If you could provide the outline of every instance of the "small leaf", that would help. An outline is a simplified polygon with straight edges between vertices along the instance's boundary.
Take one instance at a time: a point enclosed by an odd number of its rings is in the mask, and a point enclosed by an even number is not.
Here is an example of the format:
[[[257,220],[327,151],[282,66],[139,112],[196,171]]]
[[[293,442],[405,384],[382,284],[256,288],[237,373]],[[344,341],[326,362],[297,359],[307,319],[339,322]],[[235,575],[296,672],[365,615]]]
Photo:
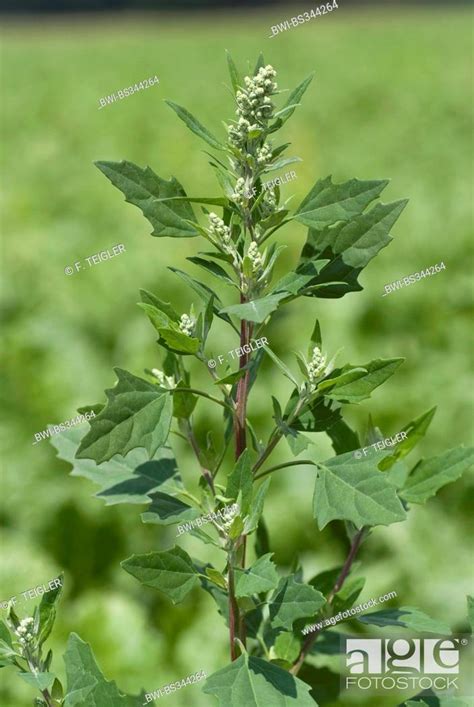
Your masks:
[[[207,680],[203,688],[204,693],[217,697],[219,707],[318,707],[309,694],[310,687],[300,680],[281,668],[260,658],[249,656],[245,653],[224,668],[212,674]]]
[[[243,82],[238,70],[229,52],[226,50],[227,61],[228,65],[229,72],[234,93],[236,93],[239,88],[243,87]]]
[[[310,585],[297,582],[292,574],[292,576],[281,578],[279,585],[271,599],[270,608],[270,623],[273,628],[277,628],[282,627],[291,631],[294,622],[298,619],[303,618],[313,617],[316,613],[326,602],[325,597]]]
[[[311,74],[300,83],[290,94],[281,113],[285,110],[284,117],[279,118],[270,128],[271,133],[272,132],[280,128],[291,116],[296,108],[300,103],[301,99],[312,81],[314,74]]]
[[[268,346],[263,346],[266,353],[274,362],[286,378],[288,379],[297,387],[300,385],[290,370],[279,358]]]
[[[314,328],[310,338],[311,344],[313,346],[318,346],[320,349],[322,346],[322,337],[320,325],[319,320],[316,320]]]
[[[172,392],[173,398],[173,417],[188,419],[191,415],[198,401],[198,397],[191,393],[182,390],[182,388],[187,388],[185,381],[180,380]]]
[[[17,673],[26,683],[40,691],[49,690],[53,683],[55,679],[55,674],[47,672],[38,673],[22,672]]]
[[[124,455],[135,447],[146,447],[151,458],[165,442],[169,434],[172,412],[172,402],[169,394],[164,394],[154,385],[120,368],[114,368],[118,378],[116,386],[105,391],[108,399],[106,408],[90,422],[91,428],[82,440],[76,455],[79,458],[93,459],[99,464],[110,459],[116,454]]]
[[[307,437],[296,430],[285,425],[283,427],[285,438],[292,452],[297,457],[301,452],[306,450],[309,446],[313,444],[312,440]]]
[[[240,507],[242,515],[247,515],[252,497],[253,485],[253,478],[251,470],[250,459],[248,450],[245,450],[240,456],[231,473],[228,478],[226,490],[226,497],[236,500],[240,499]]]
[[[62,704],[62,700],[64,696],[61,682],[56,678],[53,683],[51,691],[51,695],[52,699],[57,701],[58,704]]]
[[[147,315],[150,321],[154,327],[157,331],[161,328],[167,326],[170,320],[158,309],[154,306],[148,303],[141,302],[137,304]]]
[[[51,590],[43,594],[41,601],[38,607],[39,619],[39,630],[38,639],[39,645],[42,645],[50,635],[56,618],[56,603],[61,593],[62,589],[64,576],[60,574],[56,582],[56,586]]]
[[[160,343],[164,342],[172,351],[184,355],[194,355],[199,350],[200,344],[199,339],[187,335],[182,332],[176,327],[159,327],[158,331],[160,335]]]
[[[215,380],[214,385],[228,384],[232,385],[243,377],[249,369],[249,363],[247,365],[241,368],[236,371],[230,373],[219,379]]]
[[[375,452],[369,457],[356,460],[352,453],[340,455],[323,462],[315,462],[319,468],[315,486],[313,501],[313,511],[320,530],[333,520],[337,519],[351,521],[359,529],[365,526],[386,525],[404,520],[406,513],[396,494],[396,489],[378,469],[377,464],[383,456],[383,452]]]
[[[292,632],[282,632],[277,637],[273,649],[276,657],[289,663],[293,663],[298,657],[301,647],[301,642]]]
[[[140,289],[140,294],[142,303],[150,305],[157,309],[164,314],[166,318],[176,323],[179,321],[179,316],[170,303],[162,301],[162,300],[152,293],[144,289]]]
[[[178,546],[169,550],[139,555],[133,555],[121,563],[122,568],[136,578],[145,586],[157,589],[168,597],[175,604],[180,603],[191,590],[199,585],[198,573],[187,553]]]
[[[15,658],[19,657],[19,655],[13,647],[12,640],[8,628],[4,622],[0,620],[0,667],[2,667],[13,664]]]
[[[232,521],[229,530],[227,531],[228,535],[231,540],[235,540],[240,537],[244,528],[243,522],[241,516],[236,516]]]
[[[404,358],[393,358],[391,359],[377,359],[360,367],[346,366],[333,372],[333,377],[326,378],[323,382],[318,385],[318,390],[328,398],[344,403],[357,403],[368,398],[373,390],[384,383],[396,370],[403,362]]]
[[[428,428],[433,418],[436,411],[436,406],[435,406],[420,416],[403,427],[399,432],[406,432],[407,434],[405,439],[398,443],[392,455],[384,459],[379,468],[384,471],[389,468],[397,461],[402,459],[410,453],[411,451],[425,435]]]
[[[363,589],[365,584],[365,577],[351,577],[345,581],[341,589],[336,594],[333,601],[333,615],[339,612],[342,612],[352,607]]]
[[[290,164],[298,163],[302,162],[301,158],[297,157],[286,157],[271,163],[265,168],[265,174],[271,172],[280,170],[284,167],[288,166]]]
[[[446,451],[439,455],[425,460],[420,460],[410,474],[400,494],[403,499],[412,503],[422,504],[437,493],[440,488],[458,479],[465,471],[471,467],[474,461],[474,448],[466,448],[462,445]]]
[[[7,646],[12,647],[12,641],[9,630],[5,623],[1,620],[0,621],[0,640],[2,640]]]
[[[164,101],[173,109],[190,130],[207,142],[212,148],[220,150],[225,150],[225,146],[220,143],[188,110],[169,100]]]
[[[126,201],[138,207],[153,227],[152,236],[191,237],[197,236],[198,232],[189,222],[195,220],[194,212],[187,200],[170,200],[173,196],[186,197],[185,191],[180,183],[173,177],[168,181],[157,176],[149,166],[144,169],[128,161],[115,162],[107,161],[97,161],[96,165],[115,186],[125,195]]]
[[[239,568],[235,568],[235,596],[238,598],[252,596],[250,595],[269,591],[273,589],[277,586],[279,579],[276,567],[271,560],[272,552],[261,557],[252,565],[248,569],[242,570]]]
[[[210,581],[211,581],[217,586],[227,591],[227,584],[226,580],[222,574],[213,568],[209,567],[206,567],[205,572]]]
[[[244,528],[246,534],[249,534],[257,528],[263,511],[264,501],[272,478],[268,478],[260,485],[253,495],[250,512],[245,521]]]
[[[278,308],[280,301],[286,297],[287,293],[277,293],[279,294],[269,295],[243,304],[231,305],[220,310],[220,314],[234,315],[240,319],[260,323],[264,322],[269,315]]]
[[[390,609],[373,612],[356,617],[361,623],[373,625],[381,627],[390,626],[400,626],[409,629],[418,633],[431,633],[447,635],[451,635],[451,630],[449,626],[443,622],[432,618],[417,608],[408,606],[397,609]]]
[[[262,68],[265,66],[265,62],[264,57],[262,52],[260,52],[254,69],[253,75],[256,76],[260,68]]]

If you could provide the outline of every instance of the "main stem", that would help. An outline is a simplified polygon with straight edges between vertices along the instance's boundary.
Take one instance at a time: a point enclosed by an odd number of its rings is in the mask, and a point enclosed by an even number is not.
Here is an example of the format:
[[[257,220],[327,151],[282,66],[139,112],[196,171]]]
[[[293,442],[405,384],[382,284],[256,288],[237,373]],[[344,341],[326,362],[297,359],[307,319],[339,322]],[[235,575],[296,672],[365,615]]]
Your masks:
[[[246,411],[248,391],[249,371],[246,371],[245,375],[238,381],[236,400],[235,429],[235,459],[238,459],[246,447]],[[249,358],[249,354],[244,352],[243,348],[249,344],[252,325],[246,321],[242,319],[240,333],[240,342],[241,354],[239,358],[239,369],[243,368],[247,365]],[[240,300],[242,304],[246,302],[245,295],[241,294]]]
[[[234,573],[234,566],[233,568],[234,556],[232,552],[228,555],[228,585],[229,607],[229,623],[230,651],[231,661],[234,661],[238,656],[238,648],[235,639],[238,635],[239,630],[240,616],[239,608],[235,596]]]
[[[327,598],[327,604],[330,605],[334,599],[335,596],[342,587],[349,573],[360,546],[366,528],[362,528],[354,537],[352,541],[349,553],[338,577],[332,589]],[[305,639],[298,657],[290,671],[292,674],[297,675],[303,664],[306,657],[318,635],[321,629],[317,629]]]
[[[240,613],[234,590],[234,575],[233,562],[236,556],[229,552],[228,575],[229,610],[230,646],[231,660],[236,660],[238,651],[234,638],[238,637],[244,646],[246,645],[246,636],[245,617]],[[236,407],[234,419],[235,451],[235,458],[237,461],[246,448],[247,444],[246,437],[246,414],[249,380],[249,370],[244,375],[238,382],[236,396]],[[240,333],[240,343],[241,353],[239,359],[239,369],[243,369],[249,361],[249,354],[244,351],[249,343],[252,332],[252,324],[242,319]],[[246,543],[246,536],[242,534],[235,544],[235,548],[240,550],[241,555],[240,560],[241,567],[245,567]],[[241,293],[240,302],[245,303],[247,298]]]

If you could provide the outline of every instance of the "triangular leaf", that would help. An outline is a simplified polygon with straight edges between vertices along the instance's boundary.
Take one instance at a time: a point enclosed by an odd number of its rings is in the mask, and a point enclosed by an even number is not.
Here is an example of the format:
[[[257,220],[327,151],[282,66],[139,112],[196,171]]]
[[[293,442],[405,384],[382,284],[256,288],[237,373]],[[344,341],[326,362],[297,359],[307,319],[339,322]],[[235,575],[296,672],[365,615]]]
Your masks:
[[[261,323],[274,311],[278,308],[280,301],[286,297],[288,293],[277,293],[279,294],[269,295],[243,304],[231,305],[220,310],[220,314],[234,315],[240,319],[254,322]]]
[[[245,570],[238,568],[235,569],[235,596],[238,598],[252,596],[250,595],[269,591],[273,589],[277,586],[279,579],[276,567],[271,560],[272,552],[259,558],[255,563]]]
[[[386,525],[404,520],[406,513],[396,493],[396,489],[378,469],[377,464],[383,456],[383,452],[374,452],[370,458],[355,459],[352,453],[343,454],[323,462],[315,462],[319,468],[315,486],[313,501],[313,511],[320,531],[331,521],[336,519],[352,521],[357,528],[365,526]]]
[[[25,672],[17,673],[26,683],[40,691],[49,690],[53,683],[55,679],[55,674],[48,672],[37,673]]]
[[[244,654],[227,666],[211,675],[207,680],[203,688],[204,693],[217,697],[219,707],[318,707],[309,694],[310,687],[287,671],[262,659]]]
[[[126,201],[140,208],[144,215],[153,227],[152,236],[190,237],[197,236],[199,232],[188,222],[195,220],[194,212],[187,200],[162,201],[174,197],[186,197],[185,191],[180,183],[173,177],[168,181],[157,176],[150,167],[142,168],[128,161],[115,162],[107,161],[97,161],[96,165],[115,186],[125,195]]]
[[[281,627],[291,631],[294,621],[303,618],[313,617],[316,613],[326,602],[325,597],[311,585],[299,583],[295,579],[295,574],[281,579],[279,585],[270,599],[270,623],[273,628],[277,628]]]
[[[106,390],[108,401],[106,408],[90,422],[91,428],[82,441],[76,454],[77,458],[93,459],[99,464],[110,459],[116,454],[126,455],[130,450],[139,447],[145,447],[151,458],[159,447],[163,446],[168,436],[172,417],[172,401],[169,393],[164,393],[156,386],[120,368],[114,368],[118,378],[116,387]]]
[[[189,555],[180,547],[176,546],[169,550],[138,555],[133,555],[121,563],[122,568],[140,581],[143,585],[157,589],[168,597],[175,604],[181,602],[190,591],[199,584],[198,573]]]

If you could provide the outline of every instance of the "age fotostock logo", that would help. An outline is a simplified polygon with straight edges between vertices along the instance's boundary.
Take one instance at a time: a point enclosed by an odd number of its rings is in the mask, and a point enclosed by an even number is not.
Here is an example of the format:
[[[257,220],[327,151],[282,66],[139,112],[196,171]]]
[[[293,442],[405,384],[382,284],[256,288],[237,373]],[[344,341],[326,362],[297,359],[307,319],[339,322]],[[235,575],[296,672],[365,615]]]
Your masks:
[[[460,661],[460,646],[467,644],[466,639],[450,638],[403,638],[383,639],[346,638],[346,673],[343,684],[346,689],[357,688],[363,690],[381,691],[411,689],[446,691],[457,690]]]

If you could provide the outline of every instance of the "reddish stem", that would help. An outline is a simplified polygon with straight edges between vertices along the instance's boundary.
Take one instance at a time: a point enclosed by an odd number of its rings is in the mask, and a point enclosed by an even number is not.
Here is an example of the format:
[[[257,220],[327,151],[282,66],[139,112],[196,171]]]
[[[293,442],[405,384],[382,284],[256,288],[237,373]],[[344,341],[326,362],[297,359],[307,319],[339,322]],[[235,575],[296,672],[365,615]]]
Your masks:
[[[332,589],[327,598],[327,604],[331,604],[336,594],[342,587],[348,575],[361,543],[366,528],[362,528],[354,537],[351,544],[350,550],[339,575]],[[299,672],[309,651],[320,632],[320,629],[316,629],[315,631],[306,637],[298,657],[291,669],[290,672],[295,675]]]
[[[238,382],[236,397],[236,408],[234,428],[235,434],[235,458],[237,461],[246,448],[247,444],[246,437],[246,414],[249,380],[249,370],[244,375]],[[229,602],[231,653],[232,661],[236,656],[236,649],[233,638],[237,635],[245,647],[246,641],[246,634],[245,617],[240,614],[234,595],[233,578],[233,571],[229,566]],[[250,356],[244,349],[249,343],[252,333],[253,325],[242,319],[240,331],[240,344],[239,369],[243,369],[248,363]],[[246,536],[242,535],[236,543],[236,547],[241,548],[241,554],[240,563],[241,567],[245,567],[246,545]],[[245,295],[241,294],[240,300],[243,304],[247,301]]]
[[[234,571],[232,565],[232,556],[229,556],[228,569],[228,586],[229,608],[229,625],[230,651],[231,661],[234,661],[238,656],[238,649],[234,639],[238,636],[238,629],[240,622],[240,614],[238,605],[235,597],[234,576]]]

